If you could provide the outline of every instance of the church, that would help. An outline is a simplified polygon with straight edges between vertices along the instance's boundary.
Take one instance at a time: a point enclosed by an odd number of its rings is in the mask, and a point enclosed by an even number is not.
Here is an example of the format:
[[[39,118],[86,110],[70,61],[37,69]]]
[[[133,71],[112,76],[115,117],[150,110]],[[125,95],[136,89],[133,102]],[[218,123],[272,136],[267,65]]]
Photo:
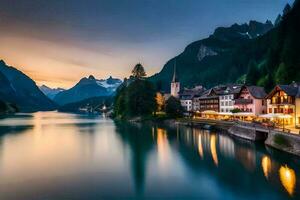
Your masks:
[[[175,60],[174,70],[173,79],[172,77],[171,86],[171,96],[173,96],[177,98],[179,98],[180,87],[180,83],[177,77],[176,70],[176,62]]]

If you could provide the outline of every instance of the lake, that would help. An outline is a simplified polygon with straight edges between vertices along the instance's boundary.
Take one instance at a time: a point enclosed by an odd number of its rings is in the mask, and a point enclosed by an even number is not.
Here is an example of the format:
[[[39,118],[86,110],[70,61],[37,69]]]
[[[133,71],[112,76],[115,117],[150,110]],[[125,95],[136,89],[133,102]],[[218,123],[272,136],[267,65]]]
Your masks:
[[[0,120],[0,199],[10,200],[69,199],[87,200],[113,198],[131,199],[154,198],[168,198],[187,199],[191,198],[214,199],[295,199],[300,198],[300,158],[269,148],[262,144],[256,144],[251,142],[230,137],[225,133],[213,132],[204,130],[178,126],[167,127],[162,125],[140,124],[117,122],[102,116],[93,116],[61,113],[55,112],[38,112],[31,114],[19,114]]]

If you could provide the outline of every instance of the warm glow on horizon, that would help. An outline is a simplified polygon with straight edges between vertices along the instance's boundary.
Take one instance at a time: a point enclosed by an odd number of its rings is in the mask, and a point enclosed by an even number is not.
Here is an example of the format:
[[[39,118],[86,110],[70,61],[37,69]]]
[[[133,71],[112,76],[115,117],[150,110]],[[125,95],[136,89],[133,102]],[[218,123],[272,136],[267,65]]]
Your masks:
[[[168,61],[183,52],[186,46],[192,42],[206,38],[214,32],[215,28],[222,26],[228,26],[235,23],[244,23],[254,20],[262,22],[275,19],[287,2],[293,0],[283,0],[276,3],[268,0],[261,0],[258,4],[250,2],[238,1],[230,5],[224,1],[201,1],[193,0],[188,2],[182,1],[148,1],[118,2],[103,0],[87,2],[82,0],[66,1],[37,1],[29,0],[23,1],[7,0],[0,2],[1,9],[0,14],[0,24],[1,30],[0,35],[0,58],[10,65],[22,71],[36,81],[38,85],[45,84],[51,87],[59,87],[68,88],[72,86],[82,78],[91,75],[101,79],[111,76],[122,79],[129,76],[132,67],[139,62],[143,64],[148,76],[158,73]],[[227,17],[216,18],[214,13],[222,13]],[[236,9],[242,12],[236,13]],[[233,11],[237,15],[232,15]]]
[[[118,59],[114,59],[114,55],[108,52],[103,52],[94,42],[93,44],[76,42],[72,43],[40,40],[35,38],[29,38],[18,35],[13,36],[8,36],[0,37],[0,41],[1,45],[0,49],[1,59],[5,61],[7,65],[14,67],[21,71],[35,81],[39,86],[44,84],[50,87],[60,87],[68,89],[76,84],[81,78],[93,75],[98,79],[105,79],[111,76],[122,79],[130,75],[131,69],[138,61],[143,63],[148,75],[154,74],[159,69],[155,69],[142,62],[144,59],[138,60],[134,58],[135,50],[131,49],[123,52],[122,48],[114,50],[120,54]],[[103,47],[100,42],[98,45]],[[96,47],[91,48],[92,44]]]

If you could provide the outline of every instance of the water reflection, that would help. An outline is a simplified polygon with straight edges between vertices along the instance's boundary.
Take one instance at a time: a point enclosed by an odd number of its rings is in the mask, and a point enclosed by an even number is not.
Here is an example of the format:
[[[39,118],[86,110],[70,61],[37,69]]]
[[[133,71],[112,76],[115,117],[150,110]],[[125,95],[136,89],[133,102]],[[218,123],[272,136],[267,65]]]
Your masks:
[[[271,164],[272,166],[271,160],[268,156],[264,156],[262,159],[261,163],[264,175],[267,179],[268,179],[271,172]]]
[[[159,165],[162,169],[164,171],[168,170],[168,163],[170,160],[170,148],[166,130],[161,128],[158,128],[156,129],[157,133],[157,147],[158,153]]]
[[[216,147],[216,137],[215,135],[211,135],[210,142],[210,148],[213,160],[216,166],[218,166],[218,161],[219,163],[218,159]]]
[[[199,154],[202,159],[204,158],[204,155],[202,143],[202,137],[200,133],[198,136],[198,150]]]
[[[146,170],[148,155],[154,144],[153,138],[151,136],[152,130],[152,126],[143,126],[143,130],[140,124],[127,123],[123,122],[116,122],[116,131],[120,136],[125,143],[130,147],[131,172],[135,187],[136,192],[138,196],[143,196],[144,191],[144,187],[146,176]]]
[[[295,171],[287,166],[281,166],[279,170],[279,174],[280,180],[282,184],[288,193],[292,196],[294,194],[294,190],[296,185],[296,178]]]
[[[87,116],[52,113],[36,113],[31,117],[11,119],[15,125],[13,131],[0,128],[0,132],[4,133],[0,138],[0,199],[74,199],[133,198],[175,198],[184,199],[188,198],[209,199],[276,199],[299,198],[299,187],[296,183],[299,178],[299,159],[280,152],[267,149],[262,145],[230,137],[226,134],[193,128],[178,126],[171,127],[157,124],[139,124],[114,121],[96,116]],[[6,119],[4,123],[13,123]],[[26,126],[32,128],[16,128]]]

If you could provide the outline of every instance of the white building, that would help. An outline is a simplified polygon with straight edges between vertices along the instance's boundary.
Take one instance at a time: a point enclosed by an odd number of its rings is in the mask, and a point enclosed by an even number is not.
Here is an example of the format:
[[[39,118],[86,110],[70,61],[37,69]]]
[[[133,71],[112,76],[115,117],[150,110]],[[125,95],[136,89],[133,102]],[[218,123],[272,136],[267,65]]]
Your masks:
[[[171,96],[178,97],[179,97],[180,87],[180,83],[177,78],[176,73],[176,64],[175,62],[174,68],[174,72],[171,84]]]
[[[234,100],[239,92],[240,92],[241,88],[241,86],[237,85],[229,85],[231,86],[227,86],[225,90],[221,90],[223,91],[219,94],[219,112],[222,113],[231,113],[231,112],[234,108]]]
[[[197,86],[191,89],[184,89],[180,94],[180,100],[181,104],[185,111],[190,112],[199,110],[200,108],[199,98],[204,91],[205,89],[201,86]]]
[[[228,95],[223,95],[219,96],[220,108],[220,113],[230,113],[234,108],[234,95],[232,94],[226,94]]]
[[[181,105],[184,109],[185,111],[189,112],[193,111],[193,103],[192,99],[180,99]]]

